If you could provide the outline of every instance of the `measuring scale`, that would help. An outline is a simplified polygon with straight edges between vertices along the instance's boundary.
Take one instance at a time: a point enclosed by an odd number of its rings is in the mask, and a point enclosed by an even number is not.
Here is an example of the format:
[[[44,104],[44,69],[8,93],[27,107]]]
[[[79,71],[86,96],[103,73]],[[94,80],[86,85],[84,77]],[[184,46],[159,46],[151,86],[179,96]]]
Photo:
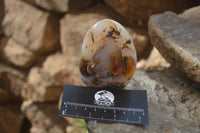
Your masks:
[[[95,120],[107,122],[118,122],[122,123],[141,124],[148,124],[148,116],[147,99],[147,95],[146,90],[127,90],[111,89],[107,88],[102,90],[98,88],[86,87],[77,86],[69,85],[65,85],[62,100],[60,112],[61,117],[62,116],[78,118],[90,120]]]

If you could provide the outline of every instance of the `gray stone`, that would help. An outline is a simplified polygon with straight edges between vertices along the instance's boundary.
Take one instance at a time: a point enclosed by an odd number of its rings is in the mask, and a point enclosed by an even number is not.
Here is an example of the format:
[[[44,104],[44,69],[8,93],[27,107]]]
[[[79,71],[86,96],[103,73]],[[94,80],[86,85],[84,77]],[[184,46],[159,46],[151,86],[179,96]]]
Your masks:
[[[22,1],[16,0],[5,0],[5,15],[2,24],[3,29],[4,33],[7,37],[11,37],[14,40],[35,52],[42,53],[46,52],[53,49],[58,43],[59,35],[59,20],[56,15],[45,12],[34,7]]]
[[[190,132],[195,133],[199,133],[200,131],[200,100],[200,94],[198,90],[194,89],[198,87],[192,81],[187,79],[180,73],[171,68],[169,68],[162,71],[156,70],[149,71],[137,70],[131,82],[126,89],[147,90],[148,103],[149,117],[149,125],[144,126],[123,124],[117,123],[105,123],[99,122],[93,123],[89,123],[88,127],[90,132],[99,133],[120,133],[124,132],[129,133],[135,132],[138,133],[142,132],[143,133],[158,133],[162,132],[175,133],[186,133]]]
[[[40,68],[38,67],[33,67],[30,71],[27,79],[27,83],[23,88],[21,93],[23,98],[32,100],[33,101],[41,102],[50,101],[57,101],[59,97],[62,92],[62,86],[59,84]]]
[[[36,62],[36,58],[38,57],[36,54],[19,43],[12,39],[4,38],[2,38],[0,42],[1,43],[0,48],[0,52],[1,52],[0,54],[4,59],[13,64],[19,67],[26,68],[30,67],[31,66]]]
[[[149,33],[151,40],[152,44],[156,47],[163,57],[174,67],[183,73],[191,79],[199,83],[200,83],[200,22],[182,18],[171,12],[164,12],[166,13],[151,16],[149,23]]]
[[[21,107],[21,110],[30,121],[32,125],[31,130],[30,128],[30,133],[66,133],[65,129],[68,123],[63,118],[58,116],[57,102],[50,103],[34,103],[31,101],[24,101]]]
[[[23,0],[26,1],[41,7],[49,11],[64,12],[70,11],[73,10],[80,10],[86,8],[91,5],[94,1],[95,0],[84,0],[84,2],[81,0]]]

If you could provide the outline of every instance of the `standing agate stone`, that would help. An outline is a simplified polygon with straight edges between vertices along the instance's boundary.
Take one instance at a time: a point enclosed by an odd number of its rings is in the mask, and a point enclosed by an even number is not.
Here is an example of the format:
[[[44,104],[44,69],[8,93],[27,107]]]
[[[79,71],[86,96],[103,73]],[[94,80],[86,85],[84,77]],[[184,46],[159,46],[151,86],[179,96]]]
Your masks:
[[[109,19],[105,19],[98,22],[89,29],[84,39],[82,46],[80,58],[80,63],[79,68],[80,76],[82,80],[87,86],[103,88],[107,87],[122,88],[126,86],[132,77],[134,73],[136,66],[137,57],[136,56],[136,51],[132,39],[127,31],[122,25],[115,21]]]

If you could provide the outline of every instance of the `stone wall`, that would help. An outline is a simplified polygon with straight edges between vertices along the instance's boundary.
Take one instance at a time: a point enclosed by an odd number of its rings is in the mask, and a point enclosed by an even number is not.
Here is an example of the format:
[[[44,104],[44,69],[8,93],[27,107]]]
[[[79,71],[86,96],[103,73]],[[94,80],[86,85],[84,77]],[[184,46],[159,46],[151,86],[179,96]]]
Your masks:
[[[0,119],[0,133],[54,133],[77,132],[84,132],[84,128],[74,126],[70,123],[76,123],[73,119],[58,117],[58,104],[64,84],[83,85],[78,73],[79,59],[80,51],[83,39],[88,29],[99,20],[107,18],[113,19],[125,26],[132,38],[136,48],[138,59],[142,59],[138,64],[138,68],[159,70],[170,66],[154,47],[153,51],[151,43],[148,33],[148,27],[147,23],[150,16],[156,13],[160,13],[169,10],[178,13],[196,4],[196,0],[169,0],[158,0],[146,1],[142,0],[138,1],[134,0],[106,0],[102,1],[94,0],[63,0],[1,0],[0,3]],[[197,19],[186,12],[181,15],[193,19]],[[195,9],[189,11],[197,12],[200,9]]]

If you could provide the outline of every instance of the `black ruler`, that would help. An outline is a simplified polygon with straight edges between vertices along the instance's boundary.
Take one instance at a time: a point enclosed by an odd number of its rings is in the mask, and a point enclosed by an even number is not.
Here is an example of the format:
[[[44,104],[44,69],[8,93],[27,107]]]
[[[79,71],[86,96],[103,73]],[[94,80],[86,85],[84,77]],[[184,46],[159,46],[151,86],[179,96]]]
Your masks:
[[[77,118],[92,120],[95,120],[107,122],[115,122],[135,124],[144,124],[142,125],[148,124],[148,116],[147,95],[146,90],[130,90],[108,89],[110,88],[103,89],[88,87],[77,86],[71,85],[65,85],[62,100],[60,112],[60,116],[72,117]]]

